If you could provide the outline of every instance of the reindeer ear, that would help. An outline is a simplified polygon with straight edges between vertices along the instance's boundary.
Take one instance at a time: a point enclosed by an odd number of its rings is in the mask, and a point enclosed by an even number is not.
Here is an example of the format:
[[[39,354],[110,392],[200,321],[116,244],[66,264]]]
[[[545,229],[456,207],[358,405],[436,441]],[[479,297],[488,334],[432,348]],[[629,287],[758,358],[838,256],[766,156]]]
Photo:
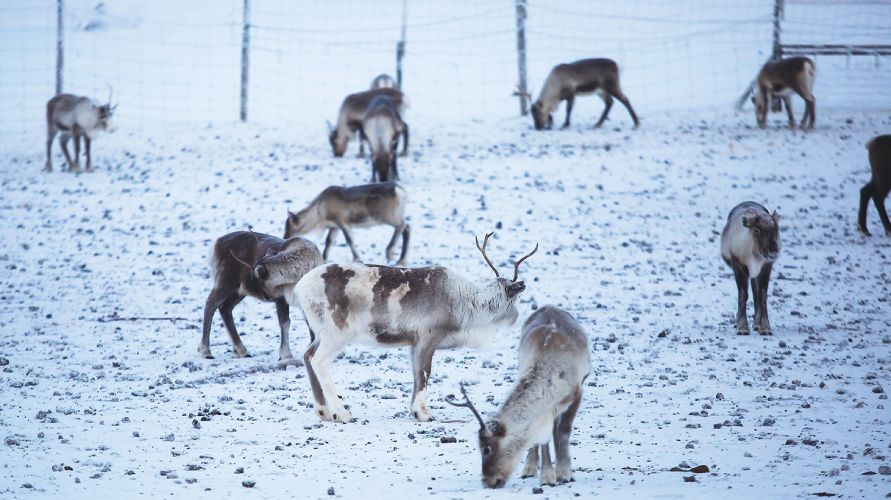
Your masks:
[[[780,219],[781,218],[779,214],[778,214],[776,210],[775,209],[771,216],[773,218],[774,222],[778,222]]]
[[[299,217],[297,213],[295,213],[288,211],[288,217],[290,221],[296,224],[299,220]]]

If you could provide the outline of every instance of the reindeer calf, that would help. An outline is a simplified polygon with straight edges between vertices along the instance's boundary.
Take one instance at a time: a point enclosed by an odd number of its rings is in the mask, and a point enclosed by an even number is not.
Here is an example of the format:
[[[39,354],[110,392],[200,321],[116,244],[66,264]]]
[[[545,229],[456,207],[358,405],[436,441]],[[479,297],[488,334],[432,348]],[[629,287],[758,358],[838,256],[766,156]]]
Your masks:
[[[794,57],[775,61],[769,61],[761,69],[756,80],[754,100],[758,125],[763,129],[766,125],[767,113],[771,97],[776,96],[781,98],[786,109],[790,128],[795,128],[795,121],[792,108],[791,97],[792,92],[797,93],[806,102],[806,108],[800,125],[802,129],[813,129],[815,121],[815,99],[812,92],[815,76],[815,66],[812,60],[806,57]]]
[[[376,96],[370,103],[367,110],[362,119],[362,127],[360,131],[363,140],[368,143],[371,150],[372,176],[371,182],[395,180],[399,179],[397,164],[397,153],[399,136],[403,136],[403,156],[407,153],[409,130],[407,125],[402,119],[397,102],[386,96]]]
[[[751,284],[755,313],[755,328],[761,335],[770,335],[772,331],[768,317],[767,306],[768,285],[773,264],[780,254],[778,216],[776,212],[770,214],[767,209],[758,203],[748,201],[739,204],[731,210],[721,236],[721,251],[723,259],[733,270],[738,290],[738,308],[736,320],[737,334],[748,335],[749,329],[746,315],[749,281]]]
[[[394,227],[394,233],[386,248],[386,258],[388,262],[393,260],[394,255],[393,250],[401,233],[402,239],[402,250],[396,266],[405,266],[410,234],[409,226],[405,220],[406,193],[403,188],[393,182],[386,182],[350,187],[330,186],[318,195],[307,207],[296,213],[289,212],[285,227],[285,238],[309,233],[319,229],[328,229],[322,258],[327,261],[330,248],[338,232],[342,231],[355,261],[360,261],[359,256],[354,246],[350,228],[355,227],[369,227],[379,225],[388,225]]]
[[[356,341],[387,347],[410,346],[414,377],[411,413],[419,421],[427,421],[431,418],[426,405],[426,390],[431,371],[433,354],[438,349],[467,345],[476,346],[496,326],[514,323],[518,314],[515,305],[518,296],[525,288],[524,282],[517,280],[518,266],[536,250],[514,263],[514,280],[502,279],[486,255],[485,246],[490,234],[479,249],[496,274],[496,279],[473,284],[452,271],[443,267],[401,268],[355,264],[329,264],[309,271],[293,290],[315,339],[303,357],[315,400],[315,411],[321,419],[347,423],[352,417],[338,396],[329,372],[331,362],[346,344]]]
[[[538,471],[541,459],[540,485],[553,485],[557,482],[564,483],[571,480],[570,438],[573,422],[581,402],[584,381],[590,373],[590,355],[587,336],[578,322],[568,313],[554,306],[544,306],[531,315],[525,323],[518,351],[518,380],[495,417],[484,422],[468,397],[462,384],[461,390],[466,402],[457,403],[447,397],[449,404],[470,408],[480,425],[479,445],[482,456],[482,473],[484,486],[491,488],[501,488],[513,472],[524,450],[528,449],[522,477],[533,477]],[[552,440],[554,444],[556,460],[556,475],[551,461],[549,444]]]
[[[329,142],[335,157],[342,157],[346,151],[350,138],[361,129],[363,118],[372,100],[378,96],[387,96],[395,102],[399,112],[403,113],[406,106],[404,94],[395,88],[379,88],[348,95],[343,101],[339,111],[337,123],[333,127],[329,125]],[[406,142],[403,154],[407,152],[407,137]],[[360,141],[360,148],[365,146]],[[360,156],[364,153],[360,149]]]
[[[273,236],[245,231],[238,231],[220,237],[215,243],[211,263],[214,285],[205,303],[202,338],[198,351],[206,358],[212,359],[209,341],[212,321],[215,310],[219,311],[232,342],[236,357],[249,356],[235,327],[232,311],[247,295],[268,302],[275,302],[281,334],[279,361],[285,363],[293,360],[289,345],[289,306],[284,297],[309,270],[323,263],[317,247],[313,243],[298,237],[285,240]]]
[[[881,135],[873,138],[867,144],[871,169],[871,180],[860,190],[860,202],[858,216],[858,227],[863,234],[870,235],[866,225],[866,212],[869,199],[872,199],[877,210],[887,236],[891,236],[891,222],[886,211],[884,201],[891,190],[891,135]]]
[[[47,135],[46,148],[47,158],[44,171],[52,172],[52,143],[56,135],[61,131],[60,140],[60,146],[69,166],[69,170],[73,172],[80,172],[79,161],[81,138],[84,142],[86,161],[86,171],[92,172],[91,145],[92,139],[101,131],[113,132],[112,116],[116,107],[111,104],[111,92],[108,103],[103,105],[96,105],[90,99],[69,94],[60,94],[55,96],[48,101],[46,114],[47,124]],[[68,141],[74,137],[74,149],[75,153],[73,161],[68,149]]]
[[[617,99],[624,105],[631,115],[635,128],[639,127],[639,121],[628,99],[622,91],[619,82],[619,69],[614,60],[602,58],[580,60],[572,63],[556,65],[549,73],[538,99],[531,107],[535,130],[550,129],[553,125],[553,113],[561,101],[566,100],[566,115],[563,128],[570,127],[570,117],[576,95],[582,95],[596,92],[604,102],[605,108],[595,127],[601,127],[613,105],[613,98]]]

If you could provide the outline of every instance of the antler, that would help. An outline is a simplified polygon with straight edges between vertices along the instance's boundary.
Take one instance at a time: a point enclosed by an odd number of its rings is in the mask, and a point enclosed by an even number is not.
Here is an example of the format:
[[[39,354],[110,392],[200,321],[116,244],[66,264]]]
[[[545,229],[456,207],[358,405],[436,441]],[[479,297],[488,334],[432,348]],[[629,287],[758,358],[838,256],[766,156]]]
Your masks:
[[[518,86],[514,91],[512,95],[515,96],[524,98],[528,104],[531,104],[532,100],[530,92],[526,91],[521,91]]]
[[[113,89],[111,85],[106,82],[106,86],[107,86],[109,90],[108,105],[111,105],[113,93]]]
[[[483,243],[481,247],[477,237],[475,236],[476,245],[486,262],[495,273],[496,277],[500,277],[499,273],[495,266],[491,262],[486,253],[486,246],[489,239],[495,232],[490,232],[485,235]]]
[[[235,254],[230,248],[229,252],[232,257],[237,261],[246,267],[253,272],[253,266],[252,266],[235,255]]]
[[[520,259],[514,263],[514,276],[512,281],[516,283],[518,276],[518,269],[521,263],[529,257],[533,255],[538,249],[538,242],[535,247],[531,252]]]
[[[446,396],[445,401],[449,404],[458,407],[465,407],[470,409],[480,424],[481,428],[485,428],[485,423],[467,395],[465,387],[461,382],[460,387],[461,392],[464,397],[465,401],[464,403],[459,403],[455,402],[452,395]]]

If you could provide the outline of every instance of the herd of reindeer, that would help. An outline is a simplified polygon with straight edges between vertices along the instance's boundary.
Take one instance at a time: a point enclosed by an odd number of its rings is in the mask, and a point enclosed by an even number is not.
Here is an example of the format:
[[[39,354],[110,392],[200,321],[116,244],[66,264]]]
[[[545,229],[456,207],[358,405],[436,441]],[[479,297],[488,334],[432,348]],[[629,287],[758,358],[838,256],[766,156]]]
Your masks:
[[[289,344],[289,305],[297,304],[303,311],[311,342],[303,357],[313,396],[315,413],[322,419],[346,423],[353,419],[337,393],[330,373],[331,363],[347,344],[360,341],[386,347],[409,346],[414,378],[410,412],[419,422],[432,419],[426,404],[426,390],[436,349],[478,345],[495,327],[515,324],[518,314],[515,303],[526,286],[519,278],[520,264],[535,253],[539,246],[515,262],[512,278],[503,277],[486,253],[491,232],[475,244],[495,277],[473,283],[447,267],[406,268],[410,231],[405,216],[406,190],[398,184],[397,145],[402,137],[402,156],[408,153],[409,128],[402,117],[407,101],[391,77],[383,74],[372,81],[371,89],[345,97],[335,126],[330,126],[329,142],[335,157],[343,156],[351,138],[358,135],[361,156],[366,143],[370,149],[373,183],[351,187],[327,187],[303,210],[288,214],[283,238],[249,231],[236,231],[216,239],[212,259],[213,287],[205,303],[200,354],[212,359],[209,340],[213,315],[219,311],[237,357],[249,356],[233,321],[233,308],[247,296],[275,303],[281,335],[279,362],[294,363]],[[582,395],[583,383],[590,372],[589,341],[581,325],[570,314],[552,305],[539,308],[524,322],[518,350],[518,380],[495,416],[484,422],[461,384],[462,402],[448,396],[447,403],[468,408],[480,424],[479,438],[484,486],[503,487],[527,449],[523,478],[540,473],[541,484],[571,481],[569,438]],[[768,285],[772,267],[779,255],[779,215],[750,200],[731,209],[721,236],[721,255],[732,269],[738,289],[736,333],[749,334],[746,307],[750,285],[754,304],[754,329],[764,336],[772,333],[767,310]],[[553,67],[531,109],[535,130],[552,128],[555,109],[566,100],[564,128],[569,126],[575,96],[596,92],[606,105],[596,127],[603,125],[615,98],[626,107],[637,129],[640,121],[620,87],[618,66],[611,59],[588,59]],[[81,139],[85,145],[86,171],[92,171],[91,140],[99,131],[112,129],[113,104],[98,105],[84,97],[60,93],[47,103],[47,171],[52,171],[51,148],[56,134],[71,171],[78,171]],[[753,99],[758,126],[765,127],[770,99],[781,99],[788,113],[789,126],[795,128],[790,96],[794,91],[807,103],[800,127],[813,130],[815,121],[814,62],[797,56],[766,63],[757,76]],[[886,233],[891,237],[891,226],[883,203],[891,187],[891,135],[879,135],[867,143],[873,178],[861,189],[857,227],[867,236],[866,209],[872,198]],[[353,242],[351,228],[388,225],[395,229],[384,254],[389,265],[363,264]],[[329,251],[338,233],[342,233],[355,262],[327,263]],[[301,235],[326,228],[324,251]],[[552,464],[548,446],[553,441],[557,466]],[[66,146],[74,138],[74,160]],[[402,246],[397,260],[394,250],[401,236]]]

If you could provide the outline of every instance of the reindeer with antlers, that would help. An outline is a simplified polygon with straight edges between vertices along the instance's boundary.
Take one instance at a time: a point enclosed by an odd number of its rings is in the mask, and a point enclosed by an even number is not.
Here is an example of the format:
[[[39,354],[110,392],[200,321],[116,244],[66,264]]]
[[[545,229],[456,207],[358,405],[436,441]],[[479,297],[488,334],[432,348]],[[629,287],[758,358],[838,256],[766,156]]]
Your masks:
[[[554,306],[544,306],[531,315],[524,324],[519,350],[518,380],[495,417],[485,423],[470,400],[463,385],[460,388],[466,402],[460,404],[450,397],[445,400],[454,406],[468,407],[480,424],[479,445],[482,457],[483,483],[487,488],[501,488],[514,471],[524,449],[528,448],[523,477],[533,477],[539,469],[539,456],[541,461],[540,485],[571,481],[570,436],[574,419],[581,403],[583,382],[590,372],[590,355],[587,336],[578,322],[568,313]],[[553,439],[556,458],[556,475],[549,452],[549,443]]]
[[[46,146],[47,158],[44,171],[52,172],[52,143],[57,134],[61,132],[60,139],[60,147],[68,163],[70,172],[80,172],[79,161],[81,140],[84,141],[87,173],[92,171],[91,143],[93,138],[101,131],[113,132],[114,128],[112,121],[112,117],[117,106],[111,103],[113,92],[109,85],[109,93],[108,102],[103,105],[98,105],[88,98],[67,94],[59,94],[50,99],[47,103],[46,117],[47,121],[47,137]],[[70,155],[67,144],[72,137],[74,141],[74,160]]]
[[[281,334],[279,361],[286,364],[294,360],[289,345],[289,306],[284,297],[309,270],[323,263],[319,249],[311,242],[299,237],[284,239],[251,231],[237,231],[220,237],[215,243],[211,263],[214,286],[207,299],[204,310],[202,339],[198,350],[205,358],[212,359],[209,341],[212,321],[215,311],[219,311],[232,342],[236,357],[249,356],[235,327],[232,311],[247,295],[268,302],[275,302]]]
[[[426,405],[426,390],[431,371],[433,354],[437,349],[480,345],[496,326],[513,324],[517,319],[516,299],[525,289],[524,281],[518,281],[518,270],[521,263],[536,252],[538,247],[514,263],[514,277],[510,280],[503,278],[486,254],[486,246],[492,232],[485,236],[482,246],[476,239],[477,246],[486,262],[495,273],[495,278],[479,283],[472,283],[451,270],[441,267],[405,268],[357,264],[330,264],[313,269],[302,278],[294,290],[314,339],[305,354],[304,359],[315,401],[315,411],[321,419],[347,423],[352,417],[338,396],[329,372],[331,362],[347,344],[360,340],[375,345],[389,347],[410,346],[414,377],[411,413],[419,422],[432,419]]]

